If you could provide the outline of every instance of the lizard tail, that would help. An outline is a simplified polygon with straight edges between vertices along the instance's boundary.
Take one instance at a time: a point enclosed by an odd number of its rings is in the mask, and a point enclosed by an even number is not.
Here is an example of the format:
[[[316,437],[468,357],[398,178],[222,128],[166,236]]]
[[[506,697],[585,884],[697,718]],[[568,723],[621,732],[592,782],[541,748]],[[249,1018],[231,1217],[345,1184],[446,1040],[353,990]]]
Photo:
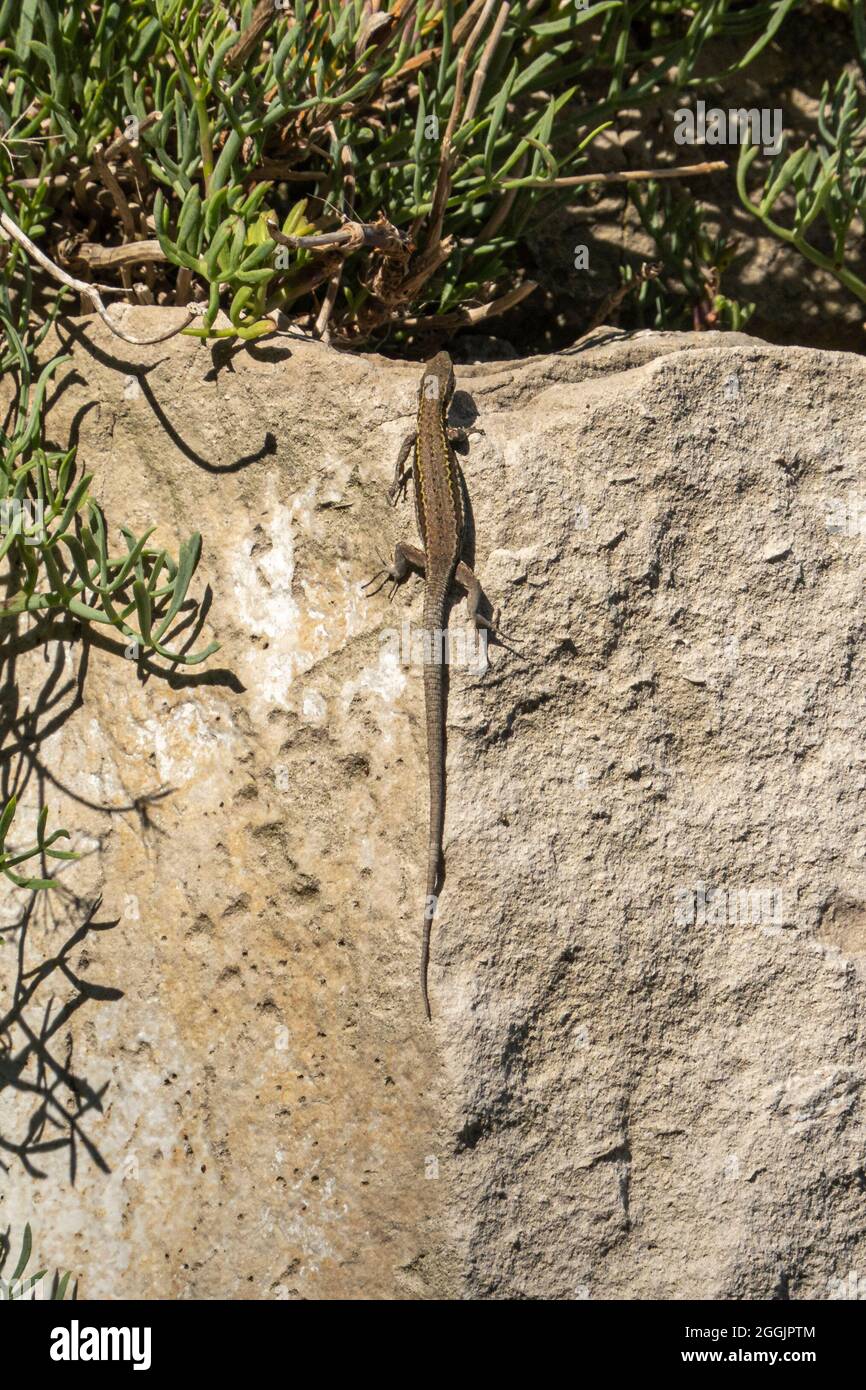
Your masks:
[[[444,600],[436,595],[429,595],[424,614],[424,626],[432,660],[425,659],[424,678],[430,792],[427,876],[420,970],[421,991],[427,1020],[432,1020],[427,983],[431,928],[440,876],[444,822],[445,748],[445,718],[444,643],[447,639],[443,633],[444,621]]]
[[[426,916],[423,925],[422,950],[420,973],[421,991],[426,1017],[428,1022],[432,1021],[432,1014],[429,1000],[427,978],[429,959],[430,932],[431,928],[430,920]]]

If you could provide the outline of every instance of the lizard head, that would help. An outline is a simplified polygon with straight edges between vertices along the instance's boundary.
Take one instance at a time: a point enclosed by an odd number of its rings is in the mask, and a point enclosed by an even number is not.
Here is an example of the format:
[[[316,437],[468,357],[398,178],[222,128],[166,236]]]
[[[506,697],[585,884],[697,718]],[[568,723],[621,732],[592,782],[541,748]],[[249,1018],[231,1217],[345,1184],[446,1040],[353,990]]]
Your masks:
[[[447,409],[454,390],[454,371],[452,362],[448,353],[443,351],[439,353],[426,363],[421,380],[418,402],[431,401]]]

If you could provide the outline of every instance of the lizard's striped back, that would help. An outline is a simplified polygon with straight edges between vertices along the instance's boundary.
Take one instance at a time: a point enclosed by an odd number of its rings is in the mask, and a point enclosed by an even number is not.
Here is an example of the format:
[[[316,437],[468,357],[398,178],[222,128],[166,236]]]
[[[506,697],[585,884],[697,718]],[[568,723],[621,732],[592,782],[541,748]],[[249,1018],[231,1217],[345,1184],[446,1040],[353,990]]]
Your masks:
[[[447,436],[447,411],[453,391],[453,369],[449,355],[441,352],[426,365],[420,388],[415,453],[415,500],[418,525],[427,560],[426,583],[436,591],[447,592],[461,554],[464,523],[463,497],[457,462]]]
[[[425,632],[424,682],[430,801],[426,893],[420,976],[423,1000],[428,1019],[430,1012],[427,984],[430,933],[441,869],[445,800],[445,685],[444,668],[449,592],[462,551],[464,519],[463,496],[456,458],[447,436],[447,413],[454,387],[452,359],[443,351],[426,365],[420,386],[414,468],[416,515],[425,554],[425,595],[423,624]]]

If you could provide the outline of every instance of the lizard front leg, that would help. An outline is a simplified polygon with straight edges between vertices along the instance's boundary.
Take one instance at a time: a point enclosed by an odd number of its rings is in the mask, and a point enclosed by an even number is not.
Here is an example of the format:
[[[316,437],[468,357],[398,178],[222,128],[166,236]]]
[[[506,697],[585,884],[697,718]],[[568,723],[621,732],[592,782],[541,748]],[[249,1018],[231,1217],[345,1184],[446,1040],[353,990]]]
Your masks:
[[[483,436],[484,431],[475,425],[468,428],[449,426],[447,430],[447,436],[450,444],[464,446],[468,445],[469,439],[471,435],[476,435]]]
[[[417,437],[417,432],[414,428],[403,438],[395,465],[393,481],[387,492],[388,501],[394,506],[405,491],[409,477],[412,472],[412,465],[408,469],[404,468],[405,462],[415,445]]]

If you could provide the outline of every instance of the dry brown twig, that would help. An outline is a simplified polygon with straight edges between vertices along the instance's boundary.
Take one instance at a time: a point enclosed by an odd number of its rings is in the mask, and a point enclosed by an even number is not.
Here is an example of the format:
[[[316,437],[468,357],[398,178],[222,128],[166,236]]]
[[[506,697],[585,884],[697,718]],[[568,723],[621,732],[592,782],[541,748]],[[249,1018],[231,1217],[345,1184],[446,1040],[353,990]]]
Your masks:
[[[327,342],[330,338],[329,321],[335,305],[341,282],[345,260],[341,261],[328,282],[327,289],[315,325],[315,334]],[[343,187],[342,200],[344,205],[351,209],[354,202],[355,188],[354,164],[351,148],[345,144],[341,150],[341,163],[343,167]],[[337,136],[332,124],[331,133]]]
[[[576,342],[581,342],[599,327],[610,322],[610,316],[617,311],[625,298],[642,284],[650,280],[658,278],[663,268],[661,261],[651,263],[643,263],[634,279],[623,284],[604,298],[586,331]]]
[[[165,332],[150,338],[138,338],[126,332],[111,318],[99,292],[118,292],[116,287],[89,284],[70,275],[59,267],[44,254],[4,211],[0,209],[0,226],[5,236],[18,242],[31,258],[59,282],[85,296],[92,302],[97,313],[112,333],[129,343],[142,346],[158,343],[174,336],[188,326],[194,317],[203,312],[206,307],[203,303],[187,306],[187,317],[185,321]]]
[[[413,298],[423,285],[447,260],[451,254],[456,243],[454,237],[449,235],[439,241],[424,266],[406,279],[403,285],[403,300]]]
[[[136,120],[136,132],[134,136],[124,131],[113,139],[104,152],[104,157],[108,160],[118,159],[123,154],[130,153],[137,148],[139,136],[162,118],[162,111],[152,111],[142,118]]]
[[[507,311],[525,298],[537,288],[537,282],[526,281],[490,303],[472,308],[461,308],[446,314],[414,317],[400,320],[400,326],[423,329],[428,328],[436,328],[451,331],[463,326],[474,325]]]
[[[61,257],[68,264],[80,262],[95,270],[112,270],[128,268],[136,265],[151,264],[166,262],[168,258],[157,239],[147,239],[113,247],[106,247],[96,243],[85,242],[76,247],[74,251]]]
[[[474,0],[462,17],[455,25],[453,30],[452,39],[453,43],[457,44],[461,41],[465,33],[469,30],[473,23],[477,14],[486,4],[487,0]]]
[[[268,222],[267,229],[270,236],[280,244],[293,249],[302,249],[315,251],[339,249],[345,257],[362,247],[373,249],[384,255],[396,255],[404,252],[407,242],[407,236],[382,217],[374,223],[360,223],[347,218],[340,229],[333,232],[302,236],[285,235],[275,222]]]
[[[500,201],[478,233],[471,241],[471,246],[476,247],[484,244],[496,234],[507,218],[519,191],[518,187],[512,187],[504,193]],[[526,164],[526,153],[518,159],[515,169],[515,177],[519,178]]]
[[[119,134],[108,146],[103,155],[107,161],[116,160],[124,156],[128,157],[133,167],[139,199],[142,200],[143,192],[151,183],[150,175],[141,154],[140,143],[140,134],[162,118],[162,112],[154,111],[135,121],[135,134],[125,131]],[[138,214],[140,224],[139,235],[146,235],[146,224],[143,211],[139,207]]]
[[[447,201],[450,191],[455,159],[452,149],[453,137],[461,121],[466,65],[494,7],[495,0],[485,0],[481,14],[460,52],[455,77],[455,91],[451,112],[442,143],[437,181],[428,222],[429,232],[426,245],[419,255],[415,269],[415,274],[424,276],[427,267],[437,256]],[[511,6],[507,3],[502,6],[507,15]]]
[[[242,66],[262,38],[271,21],[280,16],[291,17],[288,6],[277,7],[275,0],[259,0],[252,14],[250,21],[226,56],[226,66],[231,69],[238,68]]]
[[[342,251],[331,251],[318,262],[305,267],[300,277],[292,281],[290,288],[293,298],[297,299],[308,293],[330,278],[342,262]],[[286,317],[288,312],[284,309],[274,311],[268,316],[273,317],[280,314]]]
[[[475,74],[464,114],[460,126],[470,123],[474,118],[489,68],[491,58],[497,46],[510,12],[510,3],[503,3],[500,7],[494,26],[483,51],[478,67]]]
[[[109,166],[101,144],[96,144],[93,153],[93,167],[99,179],[113,201],[117,215],[122,225],[126,240],[131,242],[137,240],[137,228],[127,199],[114,173]],[[130,289],[132,283],[128,263],[120,266],[124,288]]]
[[[710,161],[692,165],[640,170],[617,171],[613,172],[567,176],[554,179],[527,180],[519,186],[526,188],[531,187],[549,188],[562,187],[572,187],[595,184],[617,183],[635,181],[661,180],[684,177],[704,175],[727,170],[729,166],[725,160]]]

